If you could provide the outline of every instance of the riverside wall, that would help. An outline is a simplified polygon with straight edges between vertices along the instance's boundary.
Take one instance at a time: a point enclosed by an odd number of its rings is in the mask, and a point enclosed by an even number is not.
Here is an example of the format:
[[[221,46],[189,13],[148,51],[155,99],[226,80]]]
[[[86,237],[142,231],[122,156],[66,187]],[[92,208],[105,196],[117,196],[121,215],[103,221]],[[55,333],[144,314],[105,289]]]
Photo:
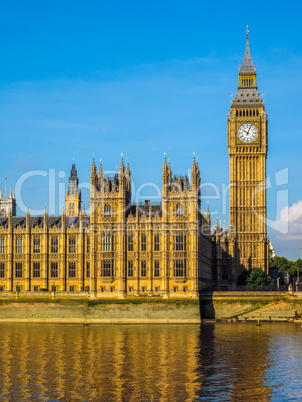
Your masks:
[[[213,319],[223,321],[300,321],[302,320],[302,292],[262,292],[248,291],[244,292],[228,291],[221,291],[217,292],[204,292],[200,297],[200,314],[202,320]]]
[[[82,323],[86,324],[101,323],[179,323],[188,324],[193,323],[197,324],[209,320],[233,322],[256,321],[289,321],[302,322],[302,293],[296,292],[292,293],[284,292],[240,292],[231,291],[227,292],[205,292],[200,295],[200,299],[173,299],[130,297],[123,299],[109,299],[99,298],[91,299],[85,292],[72,295],[68,293],[54,294],[50,292],[42,293],[2,293],[0,299],[0,322],[27,322],[64,323]]]
[[[194,323],[200,323],[199,304],[198,299],[182,299],[176,300],[157,298],[143,298],[131,297],[124,299],[90,299],[86,294],[80,294],[71,296],[70,294],[57,294],[56,296],[45,294],[21,294],[13,296],[9,294],[3,296],[0,300],[0,322],[34,322],[57,323],[82,323],[86,324],[103,323],[183,323],[187,324]]]

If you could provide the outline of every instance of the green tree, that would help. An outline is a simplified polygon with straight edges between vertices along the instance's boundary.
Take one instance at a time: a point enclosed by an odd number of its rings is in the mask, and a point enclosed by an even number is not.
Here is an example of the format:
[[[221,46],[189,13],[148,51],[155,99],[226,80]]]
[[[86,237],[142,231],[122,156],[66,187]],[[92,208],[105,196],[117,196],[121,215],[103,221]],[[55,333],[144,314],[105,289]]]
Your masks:
[[[250,271],[245,270],[238,276],[237,281],[237,285],[240,286],[257,287],[261,287],[274,286],[274,282],[272,278],[268,275],[260,268],[254,268]]]
[[[270,262],[269,266],[271,267],[269,268],[277,268],[279,272],[279,273],[283,273],[288,272],[290,271],[292,267],[291,262],[284,257],[275,256]]]
[[[298,260],[294,262],[289,260],[284,257],[275,256],[270,262],[269,266],[271,267],[269,268],[277,268],[278,270],[279,276],[281,275],[279,274],[289,273],[291,278],[291,279],[297,276],[298,268],[299,266],[302,273],[301,260]]]
[[[274,282],[272,278],[268,275],[260,268],[254,267],[249,273],[247,280],[247,286],[252,287],[253,287],[274,286]]]
[[[301,277],[302,271],[302,260],[300,259],[297,260],[291,264],[293,264],[294,272],[295,270],[295,275],[299,276],[300,277]]]

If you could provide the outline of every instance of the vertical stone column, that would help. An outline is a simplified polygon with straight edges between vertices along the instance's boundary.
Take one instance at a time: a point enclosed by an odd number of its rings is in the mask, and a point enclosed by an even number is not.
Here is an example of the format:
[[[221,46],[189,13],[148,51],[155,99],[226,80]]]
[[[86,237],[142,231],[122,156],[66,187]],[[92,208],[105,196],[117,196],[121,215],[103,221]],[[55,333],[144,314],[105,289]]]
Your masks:
[[[49,277],[48,256],[48,215],[46,209],[45,210],[45,211],[43,219],[43,230],[42,241],[40,245],[41,250],[40,251],[42,254],[42,263],[41,270],[42,276],[44,280],[43,287],[49,290]]]
[[[9,273],[8,284],[8,289],[12,290],[13,292],[14,284],[14,240],[12,222],[12,214],[13,213],[9,212],[8,217],[8,227],[7,231],[8,235],[7,234],[8,242],[8,261],[9,265],[8,269]]]
[[[24,263],[24,275],[26,286],[25,290],[29,291],[33,290],[31,288],[31,278],[32,274],[31,265],[31,236],[30,219],[30,215],[28,211],[27,210],[26,219],[26,226],[24,240],[24,254],[25,258]]]

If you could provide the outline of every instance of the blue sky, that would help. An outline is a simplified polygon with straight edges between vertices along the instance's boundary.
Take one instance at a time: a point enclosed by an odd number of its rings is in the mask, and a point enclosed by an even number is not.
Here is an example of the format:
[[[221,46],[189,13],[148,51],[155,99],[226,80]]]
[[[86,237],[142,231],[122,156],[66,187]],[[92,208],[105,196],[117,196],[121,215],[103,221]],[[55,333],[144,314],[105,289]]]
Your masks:
[[[49,187],[49,175],[55,176],[55,213],[61,213],[63,188],[67,181],[62,172],[69,172],[74,157],[81,183],[88,183],[93,152],[97,162],[101,157],[104,170],[114,171],[123,152],[125,160],[129,157],[135,191],[146,181],[160,186],[164,151],[170,159],[173,173],[187,174],[192,163],[193,151],[198,156],[202,183],[213,183],[220,192],[228,184],[227,119],[231,94],[236,94],[238,67],[243,58],[245,46],[245,28],[249,25],[251,54],[257,68],[259,93],[263,93],[269,120],[269,147],[267,175],[272,178],[272,188],[268,190],[268,216],[274,223],[269,225],[269,234],[277,254],[294,259],[300,257],[302,241],[302,183],[302,120],[301,105],[302,83],[302,36],[300,27],[302,8],[300,1],[274,1],[235,2],[169,1],[12,1],[1,1],[0,127],[1,137],[0,187],[4,190],[4,177],[8,177],[8,186],[14,186],[26,172],[34,170],[47,172],[47,177],[37,176],[27,179],[22,188],[22,202],[33,210],[43,209],[46,205],[50,210],[49,199],[54,193]],[[229,214],[222,201],[209,198],[215,194],[205,186],[203,204],[204,210],[208,200],[215,221],[218,216],[223,224],[228,224]],[[288,184],[276,186],[275,173],[288,168]],[[285,222],[289,222],[289,231],[283,234],[276,230]],[[83,188],[84,204],[89,207],[88,190]],[[150,186],[142,192],[148,198],[155,193]]]

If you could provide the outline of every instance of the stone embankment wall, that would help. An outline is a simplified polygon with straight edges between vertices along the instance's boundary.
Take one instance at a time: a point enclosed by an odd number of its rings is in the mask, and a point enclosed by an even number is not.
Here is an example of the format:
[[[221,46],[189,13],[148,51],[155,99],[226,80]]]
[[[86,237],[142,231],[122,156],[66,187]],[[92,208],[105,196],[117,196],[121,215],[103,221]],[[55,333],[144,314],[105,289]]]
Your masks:
[[[70,294],[66,295],[58,295],[54,298],[48,295],[30,295],[20,294],[18,299],[17,296],[5,295],[0,300],[0,322],[15,322],[82,323],[86,324],[95,323],[200,323],[199,304],[198,299],[178,300],[174,300],[158,298],[154,299],[140,298],[132,298],[120,300],[116,299],[101,299],[91,300],[85,295],[74,295],[71,299]]]
[[[70,294],[32,293],[13,293],[1,294],[0,305],[0,322],[46,322],[82,323],[86,324],[93,323],[182,323],[186,324],[199,323],[203,320],[242,321],[293,321],[302,322],[302,293],[296,292],[292,294],[285,292],[235,292],[206,292],[202,294],[199,301],[195,299],[182,299],[178,300],[157,298],[145,298],[129,297],[125,299],[90,299],[87,293]]]
[[[211,319],[231,321],[254,321],[258,320],[265,321],[300,321],[302,317],[302,293],[298,292],[291,293],[283,292],[238,292],[231,291],[227,292],[209,292],[201,295],[200,304],[200,310],[202,319]]]

